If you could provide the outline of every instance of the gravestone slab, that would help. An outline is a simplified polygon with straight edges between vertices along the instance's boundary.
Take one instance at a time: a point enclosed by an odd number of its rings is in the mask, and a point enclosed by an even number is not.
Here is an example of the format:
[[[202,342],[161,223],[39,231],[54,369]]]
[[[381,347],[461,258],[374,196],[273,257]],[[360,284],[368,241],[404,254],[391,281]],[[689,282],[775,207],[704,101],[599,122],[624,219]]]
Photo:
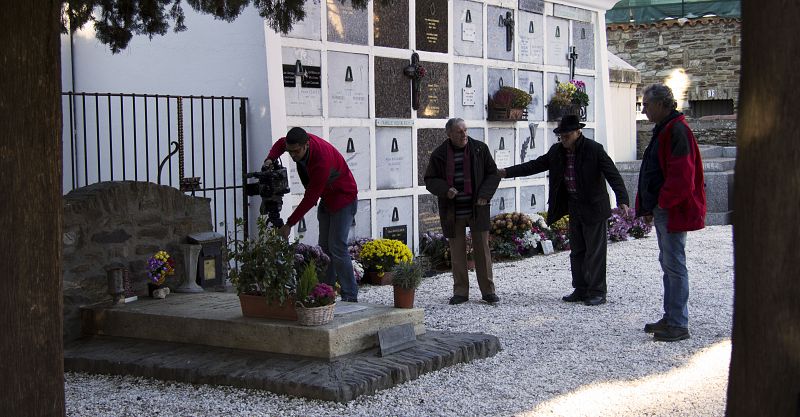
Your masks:
[[[418,217],[420,233],[433,232],[441,233],[442,232],[438,208],[438,198],[431,194],[420,194],[418,197]]]
[[[542,14],[519,11],[519,22],[516,26],[519,48],[518,57],[518,61],[522,62],[540,64],[544,64],[544,39],[545,35],[544,24],[544,18]]]
[[[330,117],[369,118],[369,59],[368,55],[337,52],[328,52],[328,113]]]
[[[453,15],[456,19],[454,26],[454,37],[453,42],[455,55],[478,57],[483,57],[483,7],[482,3],[470,1],[456,0],[453,4]]]
[[[520,211],[527,214],[536,214],[539,212],[546,211],[545,185],[538,185],[536,186],[526,186],[520,187]]]
[[[520,10],[530,12],[542,14],[544,13],[544,0],[519,0],[518,7]]]
[[[449,112],[448,64],[436,62],[421,62],[421,64],[426,70],[426,75],[420,81],[421,85],[420,92],[419,108],[416,115],[421,118],[448,118]]]
[[[300,242],[309,245],[317,245],[319,236],[319,223],[317,217],[317,207],[312,207],[303,217],[299,222],[292,227],[295,236],[299,238]],[[296,209],[297,205],[293,205],[292,210]]]
[[[349,229],[348,238],[348,242],[349,242],[362,238],[371,238],[371,200],[367,199],[365,200],[359,200],[356,214],[354,218],[354,222]]]
[[[550,16],[547,16],[546,25],[547,23],[547,33],[545,38],[547,43],[547,55],[546,64],[565,67],[569,65],[567,58],[569,42],[569,21],[567,20]]]
[[[282,36],[291,38],[295,38],[315,40],[321,40],[321,26],[320,22],[321,16],[321,3],[318,1],[307,1],[304,5],[304,10],[306,14],[304,19],[293,23],[292,30],[287,34]]]
[[[473,139],[485,142],[485,132],[483,128],[469,128],[468,126],[467,131],[468,136],[473,138]]]
[[[320,82],[321,72],[321,60],[320,51],[285,47],[281,49],[284,75],[284,87],[286,110],[286,115],[299,116],[322,116],[321,86]],[[299,61],[301,72],[296,72]]]
[[[544,97],[545,94],[543,86],[543,76],[542,72],[534,71],[518,70],[518,77],[517,86],[531,94],[532,98],[531,102],[528,107],[528,121],[544,121],[544,106],[546,103]]]
[[[529,122],[528,127],[518,129],[517,142],[517,163],[520,164],[534,159],[546,153],[549,149],[546,145],[545,123],[541,122],[537,123],[533,122]],[[531,177],[540,178],[544,178],[546,173],[540,173]]]
[[[423,51],[448,53],[448,5],[446,0],[428,0],[416,2],[415,18],[416,24],[416,49]]]
[[[582,21],[587,22],[591,22],[593,13],[589,10],[579,8],[560,4],[554,4],[553,15],[557,17],[561,17],[566,19]]]
[[[483,67],[475,65],[454,64],[454,71],[455,75],[454,84],[454,116],[468,120],[481,120],[485,119],[485,109],[486,95],[484,91],[483,80]]]
[[[343,156],[349,167],[357,183],[359,190],[370,190],[370,132],[368,127],[330,127],[329,140]]]
[[[487,92],[487,97],[492,96],[503,86],[514,86],[513,69],[497,68],[488,68]]]
[[[382,329],[378,331],[380,354],[382,357],[416,346],[417,342],[416,333],[412,324],[408,323]]]
[[[516,151],[516,140],[513,128],[488,128],[488,140],[487,144],[498,168],[505,168],[511,166],[516,165],[515,157]],[[510,179],[505,179],[502,181],[510,181]]]
[[[573,35],[572,33],[573,44],[576,48],[576,52],[578,55],[576,62],[576,67],[582,69],[594,69],[595,57],[595,48],[593,24],[591,23],[576,21],[572,23],[573,27]]]
[[[405,49],[408,49],[409,41],[409,21],[408,16],[409,4],[408,0],[394,0],[389,4],[385,4],[380,1],[373,1],[374,17],[374,45],[378,46]]]
[[[413,196],[404,196],[402,197],[380,198],[376,200],[376,220],[378,236],[383,237],[387,230],[392,230],[393,234],[400,228],[405,228],[407,238],[406,245],[413,250],[414,223],[413,200]]]
[[[367,45],[368,41],[368,11],[366,8],[360,10],[353,7],[351,2],[344,2],[336,0],[327,0],[327,27],[328,29],[327,40],[331,42],[337,42],[350,44]]]
[[[290,181],[289,180],[291,194],[296,195],[303,195],[305,191],[304,187],[301,182],[298,173],[297,175],[296,163],[289,157],[288,153],[285,153],[281,159],[289,173]],[[307,133],[315,135],[324,139],[327,139],[323,132],[322,126],[298,126],[305,130]],[[287,128],[290,129],[295,126],[291,126]]]
[[[403,69],[411,62],[408,60],[375,56],[374,61],[375,113],[376,118],[403,118],[407,119],[411,118],[411,81],[403,75]]]
[[[376,185],[378,190],[406,188],[412,187],[413,175],[412,161],[413,157],[412,140],[412,130],[408,128],[387,128],[381,127],[376,129]]]
[[[595,140],[595,129],[591,128],[585,128],[581,129],[583,134],[585,137],[590,139]]]
[[[424,186],[424,174],[427,168],[430,158],[431,153],[447,139],[446,133],[444,128],[434,128],[430,129],[417,129],[417,147],[418,169],[418,184]]]
[[[507,25],[503,23],[510,12],[511,19],[514,19],[514,14],[512,9],[504,8],[491,5],[487,7],[487,54],[488,58],[507,60],[514,60],[514,51],[516,40],[513,35],[509,42],[507,38]],[[510,33],[514,33],[513,26]]]
[[[516,188],[513,187],[509,188],[498,188],[493,197],[490,203],[490,216],[494,216],[501,213],[508,213],[516,211],[515,197],[516,195]]]

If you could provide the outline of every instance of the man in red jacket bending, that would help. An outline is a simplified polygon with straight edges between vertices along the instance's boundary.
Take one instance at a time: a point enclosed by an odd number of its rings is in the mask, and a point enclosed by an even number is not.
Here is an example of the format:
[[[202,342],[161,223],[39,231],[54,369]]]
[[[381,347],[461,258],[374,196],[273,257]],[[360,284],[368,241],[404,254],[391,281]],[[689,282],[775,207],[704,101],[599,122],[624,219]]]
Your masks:
[[[660,320],[644,325],[645,332],[654,333],[654,340],[671,342],[689,338],[688,323],[688,305],[689,288],[685,254],[686,232],[703,229],[706,212],[706,197],[702,162],[697,142],[683,115],[676,110],[677,104],[670,87],[655,83],[644,90],[642,111],[655,126],[651,140],[644,152],[640,169],[636,205],[637,216],[644,216],[649,221],[654,220],[660,253],[659,259],[663,273],[664,296],[663,303],[664,314]]]
[[[341,287],[342,301],[357,302],[358,290],[347,246],[348,233],[357,210],[357,184],[342,155],[328,142],[314,135],[309,134],[301,128],[295,127],[273,145],[264,163],[268,167],[286,151],[296,163],[298,175],[305,188],[305,193],[300,203],[287,220],[279,232],[287,238],[292,227],[321,199],[317,212],[319,224],[319,245],[331,258],[324,281],[333,287],[338,278]]]

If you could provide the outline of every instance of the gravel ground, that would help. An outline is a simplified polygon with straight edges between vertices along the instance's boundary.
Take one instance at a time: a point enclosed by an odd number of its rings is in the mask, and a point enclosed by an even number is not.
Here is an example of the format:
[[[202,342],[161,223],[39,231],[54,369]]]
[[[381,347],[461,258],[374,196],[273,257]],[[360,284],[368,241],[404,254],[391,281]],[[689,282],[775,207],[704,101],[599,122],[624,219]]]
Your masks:
[[[733,253],[732,226],[716,226],[688,234],[687,257],[690,279],[690,340],[673,343],[656,342],[642,331],[643,323],[660,319],[662,288],[655,233],[646,239],[610,244],[608,258],[609,303],[596,307],[561,302],[560,297],[571,291],[568,252],[493,265],[500,303],[494,306],[480,302],[480,294],[473,275],[470,302],[456,306],[446,305],[452,289],[452,277],[445,273],[425,280],[417,293],[417,306],[424,309],[427,329],[489,333],[499,337],[504,350],[491,358],[427,374],[414,381],[342,405],[281,396],[261,391],[173,383],[133,377],[116,377],[69,373],[65,375],[67,416],[307,416],[564,416],[637,416],[724,415],[726,395],[732,319]],[[365,287],[359,296],[361,301],[392,304],[390,287]]]

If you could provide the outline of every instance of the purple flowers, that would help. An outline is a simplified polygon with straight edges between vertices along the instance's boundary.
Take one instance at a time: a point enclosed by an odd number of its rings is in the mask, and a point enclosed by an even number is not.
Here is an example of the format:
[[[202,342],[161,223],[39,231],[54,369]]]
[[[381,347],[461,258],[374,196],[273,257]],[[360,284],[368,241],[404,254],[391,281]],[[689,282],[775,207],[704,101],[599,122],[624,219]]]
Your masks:
[[[326,270],[330,261],[330,257],[318,246],[313,246],[301,243],[298,243],[295,249],[294,261],[295,269],[299,274],[312,259],[316,264],[318,275],[324,276]]]
[[[612,210],[612,215],[608,222],[608,238],[612,241],[627,241],[629,236],[638,239],[646,236],[652,231],[652,225],[646,222],[640,217],[635,217],[635,211],[629,207],[627,210],[616,208]]]
[[[332,304],[335,302],[336,292],[330,285],[323,283],[317,283],[307,298],[303,301],[303,305],[307,308],[320,307]]]

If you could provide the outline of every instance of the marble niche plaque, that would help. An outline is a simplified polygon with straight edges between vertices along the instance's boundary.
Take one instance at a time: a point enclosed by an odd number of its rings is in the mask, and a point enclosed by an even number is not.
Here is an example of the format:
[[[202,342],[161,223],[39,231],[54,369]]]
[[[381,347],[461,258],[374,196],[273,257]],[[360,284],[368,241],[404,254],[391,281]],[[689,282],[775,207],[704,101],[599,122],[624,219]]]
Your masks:
[[[540,14],[544,14],[544,0],[518,0],[518,8],[523,11],[531,12]]]
[[[351,2],[347,1],[343,2],[338,0],[327,0],[327,41],[351,44],[367,45],[368,41],[368,11],[366,8],[362,9],[357,9],[353,7]]]
[[[408,0],[393,0],[389,5],[381,1],[373,1],[374,17],[374,45],[378,46],[405,49],[408,49],[409,41],[409,21],[408,16],[409,4]]]
[[[298,195],[304,195],[305,189],[297,173],[296,163],[291,158],[288,153],[285,152],[281,159],[289,174],[289,181],[291,194]],[[299,126],[308,133],[325,139],[325,135],[323,133],[322,127],[316,126]],[[295,126],[289,126],[289,130]]]
[[[526,186],[520,187],[520,211],[527,214],[536,214],[540,212],[546,211],[545,185],[539,185],[537,186]]]
[[[573,31],[572,39],[578,55],[576,62],[576,68],[583,69],[594,69],[595,55],[595,47],[593,25],[592,23],[582,22],[572,22],[573,27],[572,31]]]
[[[487,96],[492,96],[503,86],[514,86],[513,71],[512,69],[488,68],[487,90]]]
[[[448,118],[449,112],[448,64],[435,62],[423,62],[419,63],[426,69],[426,75],[420,81],[421,84],[419,102],[420,105],[416,115],[421,118]]]
[[[582,21],[587,22],[591,22],[592,18],[592,11],[575,7],[558,4],[554,4],[553,15],[557,17],[561,17],[566,19]]]
[[[411,128],[376,128],[376,186],[378,190],[408,188],[412,187],[413,173],[412,132]]]
[[[515,19],[513,9],[491,6],[487,6],[487,54],[488,58],[507,60],[514,60],[514,50],[516,39],[512,36],[509,43],[507,37],[508,26],[504,22],[509,12],[512,19]],[[511,34],[515,32],[513,26],[511,26]]]
[[[447,139],[446,133],[444,128],[433,128],[431,129],[417,129],[417,136],[418,180],[419,185],[424,186],[424,174],[427,168],[430,158],[431,153]]]
[[[533,160],[546,153],[550,149],[546,145],[545,122],[529,122],[527,127],[518,129],[517,160],[519,164]],[[546,173],[540,173],[531,177],[540,178],[545,177]]]
[[[485,142],[485,132],[483,128],[469,128],[468,126],[467,131],[468,136],[476,140],[483,142]]]
[[[295,236],[299,238],[302,243],[310,245],[317,245],[319,236],[319,224],[317,216],[317,207],[312,207],[297,224],[292,227]],[[293,206],[293,210],[296,209],[297,206]]]
[[[306,1],[304,5],[304,10],[306,14],[304,19],[293,23],[292,30],[287,34],[282,36],[286,37],[315,40],[321,40],[321,27],[320,23],[321,13],[321,3],[318,1]]]
[[[376,200],[376,220],[378,236],[382,238],[396,238],[405,231],[406,240],[403,242],[413,250],[414,225],[413,200],[413,196],[405,196],[401,197],[381,198]]]
[[[321,60],[320,51],[284,47],[282,50],[283,76],[286,111],[286,115],[297,116],[322,116],[321,81]]]
[[[420,194],[418,197],[418,221],[420,232],[420,234],[431,232],[441,233],[442,231],[439,212],[438,209],[438,197],[428,193],[429,194]]]
[[[513,187],[509,188],[498,188],[495,193],[490,203],[490,215],[494,216],[501,213],[510,213],[516,211],[515,199],[516,193],[516,188]]]
[[[348,242],[349,242],[362,238],[371,238],[371,201],[367,199],[365,200],[359,200],[356,214],[350,228],[348,235]]]
[[[569,21],[564,19],[547,16],[547,33],[545,38],[547,43],[547,55],[546,64],[565,67],[569,65],[567,58],[569,42]]]
[[[403,70],[410,62],[411,60],[390,58],[375,56],[374,61],[375,110],[375,117],[380,118],[398,118],[411,119],[411,81],[403,75]]]
[[[523,11],[519,11],[519,22],[516,26],[516,31],[518,35],[518,44],[519,46],[518,61],[522,62],[540,64],[544,64],[544,38],[545,32],[543,23],[544,19],[542,14],[531,13]]]
[[[456,0],[453,6],[453,16],[457,19],[454,23],[454,38],[453,42],[455,55],[479,57],[483,57],[483,7],[482,3],[470,1]]]
[[[448,53],[448,3],[444,0],[427,0],[415,2],[416,44],[416,49],[423,51]]]
[[[488,140],[487,144],[493,158],[498,168],[504,168],[518,164],[515,160],[516,146],[515,131],[511,128],[488,128]],[[506,181],[511,179],[503,179]]]
[[[583,135],[587,138],[590,139],[595,140],[595,129],[591,128],[583,128],[582,131]]]
[[[486,97],[483,86],[483,67],[475,65],[454,64],[454,71],[455,75],[454,84],[454,115],[465,120],[481,120],[485,119],[485,107]]]
[[[369,118],[369,59],[368,55],[337,52],[328,52],[328,116],[333,117]]]
[[[585,82],[586,88],[586,92],[589,98],[589,104],[587,108],[587,121],[591,122],[595,121],[595,113],[594,111],[596,103],[595,85],[595,78],[581,75],[576,75],[574,79]]]
[[[357,183],[359,190],[366,190],[370,189],[370,132],[368,127],[331,127],[329,140],[344,157]]]
[[[544,99],[545,92],[543,87],[543,76],[542,72],[534,71],[518,70],[518,76],[517,87],[527,92],[533,97],[528,107],[528,121],[539,121],[544,120],[544,106],[546,103]]]

